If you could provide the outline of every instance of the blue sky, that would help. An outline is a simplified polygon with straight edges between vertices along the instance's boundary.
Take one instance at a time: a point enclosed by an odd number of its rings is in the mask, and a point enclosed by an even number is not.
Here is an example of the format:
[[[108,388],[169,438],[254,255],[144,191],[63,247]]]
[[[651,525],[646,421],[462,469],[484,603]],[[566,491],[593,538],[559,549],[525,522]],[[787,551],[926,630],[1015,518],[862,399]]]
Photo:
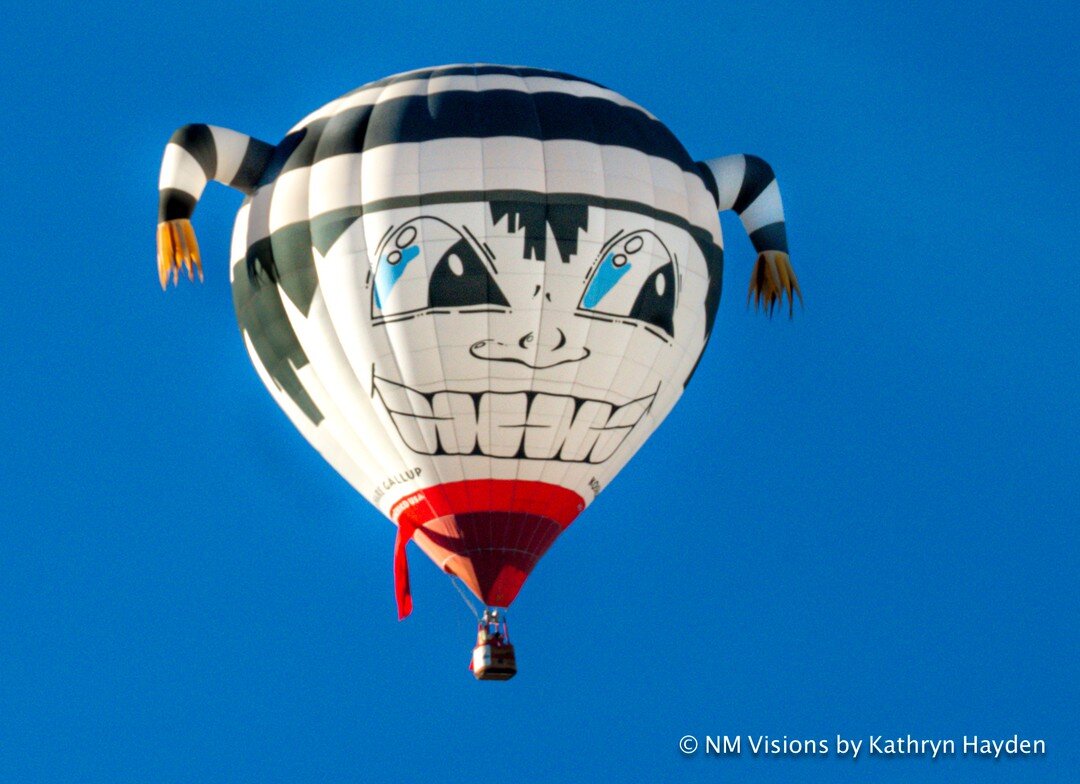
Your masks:
[[[951,10],[931,4],[674,3],[661,12],[652,3],[206,3],[87,5],[77,9],[18,7],[0,33],[5,144],[0,227],[7,246],[0,309],[8,373],[2,426],[5,524],[0,529],[0,780],[17,782],[447,780],[831,781],[856,776],[881,781],[1065,781],[1078,770],[1077,565],[1078,320],[1075,312],[1077,9],[1066,2]],[[277,409],[248,363],[232,311],[225,258],[239,194],[211,185],[196,214],[208,281],[161,294],[153,251],[158,160],[174,127],[206,121],[275,141],[304,114],[359,84],[412,67],[472,61],[548,66],[601,82],[644,105],[668,124],[696,158],[754,152],[774,164],[784,193],[792,253],[807,302],[794,321],[755,317],[742,303],[753,254],[735,219],[724,215],[728,276],[712,342],[696,378],[667,422],[538,567],[510,616],[523,672],[508,684],[476,684],[466,671],[472,619],[444,576],[414,555],[414,616],[397,623],[391,585],[392,528],[321,461]],[[675,745],[684,733],[819,737],[884,735],[1044,737],[1050,754],[1037,760],[793,759],[683,757]]]

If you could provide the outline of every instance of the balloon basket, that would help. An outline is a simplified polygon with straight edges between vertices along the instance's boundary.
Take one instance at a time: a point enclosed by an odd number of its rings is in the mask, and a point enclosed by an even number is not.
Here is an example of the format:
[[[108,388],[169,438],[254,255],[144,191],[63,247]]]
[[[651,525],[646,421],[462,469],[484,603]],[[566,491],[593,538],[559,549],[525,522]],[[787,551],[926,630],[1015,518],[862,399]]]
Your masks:
[[[470,667],[476,680],[510,680],[517,672],[516,659],[514,646],[510,643],[505,611],[495,608],[487,608],[478,624],[477,643],[473,650]]]

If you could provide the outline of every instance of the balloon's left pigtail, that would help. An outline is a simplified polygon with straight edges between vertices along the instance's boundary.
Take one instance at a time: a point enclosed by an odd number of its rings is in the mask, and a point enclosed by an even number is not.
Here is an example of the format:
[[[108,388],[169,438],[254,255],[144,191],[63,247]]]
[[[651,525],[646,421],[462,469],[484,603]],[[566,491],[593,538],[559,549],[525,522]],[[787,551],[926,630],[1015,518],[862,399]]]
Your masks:
[[[754,301],[756,307],[771,315],[775,307],[782,304],[786,295],[789,305],[789,317],[793,315],[795,296],[802,304],[802,294],[789,257],[783,207],[778,183],[770,165],[760,158],[750,155],[734,155],[702,162],[699,166],[707,185],[713,193],[720,211],[731,209],[737,213],[758,255],[750,280],[747,302]]]
[[[192,280],[197,272],[200,282],[203,278],[201,256],[190,219],[208,181],[215,180],[248,194],[255,190],[273,154],[273,146],[238,132],[213,126],[195,124],[182,127],[174,133],[164,152],[159,182],[159,210],[157,238],[159,280],[163,289],[167,288],[170,276],[175,285],[182,268]]]

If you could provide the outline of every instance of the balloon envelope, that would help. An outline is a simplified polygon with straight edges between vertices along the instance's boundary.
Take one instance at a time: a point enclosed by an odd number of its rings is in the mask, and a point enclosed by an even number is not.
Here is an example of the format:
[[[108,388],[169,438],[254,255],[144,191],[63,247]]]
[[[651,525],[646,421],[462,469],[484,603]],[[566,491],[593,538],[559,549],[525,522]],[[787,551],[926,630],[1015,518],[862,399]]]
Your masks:
[[[403,547],[411,537],[440,568],[459,577],[486,604],[508,607],[543,552],[614,477],[672,408],[692,374],[707,341],[719,296],[722,253],[715,187],[666,127],[647,111],[608,89],[562,73],[497,66],[451,66],[403,74],[368,85],[327,104],[300,122],[273,151],[273,159],[235,220],[231,269],[236,313],[252,360],[269,390],[301,432],[355,488],[399,526],[397,564],[400,609],[410,609]]]

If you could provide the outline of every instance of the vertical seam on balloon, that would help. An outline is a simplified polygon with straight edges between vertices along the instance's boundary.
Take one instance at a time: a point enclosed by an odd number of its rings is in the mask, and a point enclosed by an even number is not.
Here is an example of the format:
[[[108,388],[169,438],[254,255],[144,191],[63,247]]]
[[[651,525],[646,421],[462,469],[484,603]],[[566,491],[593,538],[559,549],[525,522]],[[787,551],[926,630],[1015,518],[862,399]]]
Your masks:
[[[677,367],[681,369],[688,364],[691,369],[702,355],[707,347],[706,341],[709,336],[706,332],[708,317],[705,309],[706,305],[703,301],[703,306],[697,310],[697,315],[693,325],[695,332],[700,324],[702,332],[702,346],[695,351],[689,342],[677,343],[681,348],[681,357]],[[713,214],[716,220],[716,232],[711,241],[723,250],[723,238],[722,227],[719,220],[720,209],[718,207]],[[704,250],[699,249],[702,254],[704,264],[703,275],[704,284],[707,292],[710,281],[707,259]],[[685,387],[685,380],[682,387],[675,392],[671,405],[668,409],[669,412],[681,397]],[[689,248],[699,244],[696,238],[692,236],[688,245],[687,262],[689,262]],[[684,175],[684,185],[688,182]],[[658,400],[654,401],[654,405],[662,401]],[[662,409],[657,407],[658,412]],[[715,328],[715,320],[713,326]]]
[[[632,430],[628,443],[632,438],[634,452],[644,444],[682,396],[685,387],[670,384],[662,396],[661,391],[665,385],[659,385],[650,408],[650,416],[656,424],[644,435]],[[696,358],[690,342],[681,340],[676,336],[674,343],[679,353],[678,359],[673,365],[676,372],[692,364]],[[694,335],[700,326],[704,340],[705,311],[703,307],[696,310],[697,314],[690,328]],[[687,250],[683,264],[688,266],[690,259],[690,248],[698,243],[693,236],[688,234]],[[665,401],[671,398],[671,405],[664,410]],[[707,284],[707,268],[703,272]],[[684,176],[684,188],[687,181]],[[688,272],[688,268],[683,272]]]
[[[581,475],[575,488],[582,500],[582,508],[579,513],[591,503],[587,495],[591,490],[586,477],[591,471],[587,456],[579,463],[563,463],[559,485],[567,487],[567,477],[573,471],[580,471]],[[594,144],[599,166],[599,176],[602,198],[606,201],[608,194],[604,149],[605,145]],[[608,232],[607,209],[596,209],[601,221],[599,247],[603,246],[604,238]],[[589,319],[585,329],[585,342],[586,348],[590,342],[592,329],[596,322]],[[584,360],[575,367],[573,389],[577,388]],[[578,301],[572,304],[572,316],[577,319]],[[592,125],[594,124],[591,116],[585,111],[582,116]],[[575,410],[571,420],[571,428],[579,412]]]
[[[652,418],[652,408],[665,384],[678,383],[673,379],[665,379],[665,375],[661,372],[659,384],[652,389],[653,398],[649,406],[635,425],[630,428],[625,438],[611,455],[611,461],[620,450],[625,450],[627,457],[620,464],[617,460],[609,467],[603,467],[598,472],[607,484],[626,466],[655,430],[657,425],[654,420],[652,429],[644,426],[650,424],[642,421],[647,417]],[[682,266],[688,262],[688,254],[685,253],[681,264],[676,254],[672,253],[672,262],[676,272],[675,279],[676,295],[673,316],[678,312],[681,292],[680,278],[683,272]],[[645,396],[652,385],[647,372],[642,374],[642,379],[632,399],[639,399]],[[678,355],[678,359],[672,363],[674,370],[681,366],[686,352],[680,348],[677,336],[672,334],[671,344]],[[682,174],[680,178],[683,188],[685,204],[684,213],[690,215],[690,196],[686,186],[687,182],[686,175]],[[656,204],[655,178],[651,174],[654,166],[653,159],[649,158],[650,179],[653,190],[653,204]],[[652,229],[656,237],[662,236],[656,231],[658,222],[654,217]],[[694,241],[688,232],[682,231],[682,235],[689,241]],[[655,360],[649,364],[651,369],[655,369],[656,364]]]
[[[653,169],[654,165],[652,156],[645,154],[649,176],[648,182],[651,194],[650,204],[657,206],[656,179]],[[623,365],[627,360],[627,353],[639,327],[635,327],[633,331],[628,335],[625,345],[623,347],[623,355],[619,362],[617,372],[623,370]],[[627,465],[634,456],[634,451],[624,453],[624,458],[619,466],[620,471]],[[654,237],[659,239],[660,235],[657,231],[657,225],[658,221],[656,217],[651,217],[651,222],[650,229]],[[617,452],[630,448],[625,439],[612,453],[608,460],[614,459]],[[643,380],[639,385],[634,395],[631,399],[635,399],[641,397],[647,381]],[[664,382],[662,377],[656,391],[658,393]],[[609,383],[608,391],[609,400],[611,397],[612,387]],[[628,439],[630,435],[638,425],[636,425],[627,433]],[[607,472],[604,472],[602,468],[597,472],[603,475]],[[615,478],[613,473],[611,479]],[[678,303],[676,300],[676,310]],[[672,259],[673,264],[676,261]],[[647,284],[648,278],[645,279]],[[674,335],[672,339],[674,343]]]
[[[323,384],[339,411],[355,445],[348,449],[344,444],[339,444],[361,468],[361,473],[367,484],[361,494],[372,499],[377,482],[379,466],[376,454],[369,445],[369,441],[376,441],[384,448],[389,443],[384,433],[374,434],[366,432],[363,421],[358,421],[356,417],[363,417],[359,409],[359,405],[368,405],[362,380],[363,376],[359,375],[344,347],[337,325],[333,320],[319,275],[319,267],[314,258],[316,249],[312,237],[312,259],[313,271],[318,282],[316,296],[321,297],[325,320],[334,340],[326,369],[332,372],[339,372],[356,383],[354,393],[350,394],[343,390],[336,395],[329,386]],[[313,195],[320,191],[318,173],[313,165],[309,167],[307,201],[309,224],[317,211],[312,201]],[[323,132],[316,142],[313,159],[318,159],[318,149],[330,135],[335,120],[340,118],[339,112],[328,112]],[[362,400],[353,400],[353,394],[360,395]],[[341,365],[337,370],[332,365]]]
[[[443,457],[437,455],[440,439],[438,431],[438,425],[435,425],[436,439],[436,448],[432,450],[432,457],[429,461],[435,471],[439,485],[446,485],[446,480],[439,466]],[[439,338],[439,334],[435,323],[436,315],[431,314],[431,328],[435,336],[435,350],[441,377],[446,381],[446,373]],[[462,551],[467,547],[467,535],[465,529],[459,524],[456,511],[448,508],[449,523],[457,532]],[[424,197],[427,191],[422,182],[423,172],[418,160],[418,194],[421,202],[420,209],[422,214],[424,205]],[[465,459],[459,452],[456,456],[459,471],[462,481],[469,478],[465,468]],[[431,109],[431,75],[426,80],[429,113]],[[449,396],[449,385],[444,383],[444,392]],[[467,495],[471,497],[467,482],[464,486]],[[425,253],[424,263],[426,267],[430,260]],[[422,233],[424,221],[419,221],[419,227]],[[434,270],[428,269],[428,279]],[[434,399],[432,398],[432,412],[434,415]],[[432,74],[439,73],[432,70]]]
[[[490,542],[493,532],[492,509],[489,495],[483,514],[483,520],[487,530],[486,541]],[[481,112],[482,102],[478,72],[478,66],[475,62],[472,66],[472,76],[477,92],[477,98],[474,104],[474,112]],[[481,191],[486,192],[488,184],[486,162],[484,155],[483,140],[480,140],[481,168]],[[478,552],[485,540],[485,535],[481,533],[482,529],[477,515],[477,523],[470,527]],[[485,454],[482,461],[486,466],[486,477],[493,477],[498,458],[490,454]],[[481,201],[478,207],[479,218],[483,221],[482,226],[486,227],[490,209],[487,201]],[[479,409],[483,396],[475,399],[477,423],[477,444],[479,444],[480,432],[480,413]],[[485,370],[488,394],[493,393],[490,363]],[[492,312],[487,312],[484,316],[488,336],[492,335]],[[488,440],[491,444],[491,425],[489,417],[488,428]],[[487,605],[486,597],[479,596],[480,601]],[[493,397],[488,404],[494,403]],[[477,117],[476,122],[483,121]],[[479,589],[479,580],[476,581]]]
[[[250,237],[255,231],[254,227],[257,221],[251,219],[257,215],[254,210],[258,195],[263,195],[263,200],[266,204],[265,214],[266,232],[269,237],[269,221],[271,202],[275,192],[275,183],[269,183],[252,196],[252,203],[249,209],[246,224],[246,235],[244,241],[245,261],[251,247]],[[264,333],[268,333],[268,323],[254,304],[259,296],[259,286],[251,283],[251,293],[246,303],[250,310],[247,316],[250,326],[256,326]],[[293,404],[297,405],[275,378],[264,360],[260,356],[260,361],[273,383],[276,390]],[[264,284],[271,288],[274,296],[278,297],[280,302],[281,294],[275,281],[269,280]],[[287,356],[275,351],[271,358],[289,363]],[[299,345],[299,339],[286,313],[288,328]],[[297,377],[297,383],[309,394],[301,381]],[[246,264],[241,272],[247,276]],[[249,338],[254,346],[255,342],[253,338]],[[270,390],[273,398],[274,391]],[[316,424],[312,422],[313,426],[317,428]],[[238,321],[240,315],[237,311]]]
[[[296,309],[283,286],[283,276],[279,274],[276,286],[285,315],[299,345],[309,360],[305,370],[312,378],[312,384],[301,383],[308,391],[309,396],[318,403],[325,419],[316,426],[316,431],[322,430],[324,438],[331,442],[357,467],[360,479],[370,484],[371,479],[361,467],[363,453],[357,451],[358,446],[362,451],[363,445],[334,390],[338,386],[325,383],[327,368],[315,359],[321,353],[318,349],[312,350],[313,339],[306,329],[311,310],[306,314],[299,311],[295,317],[291,312]],[[313,167],[307,165],[305,173],[305,211],[309,216],[306,222],[310,234],[310,198]],[[317,276],[313,254],[310,271]],[[295,274],[296,270],[286,267],[283,274]],[[296,373],[299,381],[301,372],[298,367]],[[337,340],[336,330],[332,338]],[[308,243],[311,248],[309,235]]]
[[[325,362],[313,359],[319,352],[312,353],[306,349],[312,369],[335,409],[335,418],[342,420],[332,429],[328,428],[328,433],[339,448],[358,468],[359,479],[364,482],[364,487],[357,490],[370,501],[373,496],[372,488],[375,479],[371,471],[375,464],[362,432],[348,412],[354,408],[350,395],[336,385],[328,385],[323,379],[327,372],[335,374],[343,373],[353,378],[358,389],[363,390],[353,367],[345,353],[337,330],[330,315],[321,284],[317,284],[317,289],[313,296],[313,303],[307,314],[308,319],[315,312],[314,298],[319,297],[330,334],[323,336],[329,346],[330,353]],[[312,211],[311,194],[318,189],[315,169],[312,165],[308,170],[307,209],[310,217]],[[318,283],[318,266],[314,257],[315,249],[312,241],[312,271]],[[343,440],[341,433],[345,435],[347,441]],[[344,476],[352,484],[350,477]]]
[[[391,336],[391,332],[387,329],[386,334],[386,344],[390,347],[389,355],[402,383],[406,383],[406,377],[398,360],[396,346]],[[388,439],[402,464],[408,465],[402,447],[410,453],[414,450],[409,449],[403,438],[398,436],[401,446],[400,448],[395,440],[393,435],[389,435]],[[365,249],[365,259],[370,266],[371,247],[369,243],[368,228],[367,223],[361,214],[360,220]],[[372,109],[364,132],[365,138],[375,119],[375,112],[381,99],[381,95],[386,89],[388,85],[384,85],[380,90],[378,95],[372,105]],[[436,511],[425,493],[421,493],[422,502],[427,506],[431,518],[436,517]],[[394,505],[388,501],[386,516],[400,529],[402,525],[390,515]],[[363,191],[363,163],[361,158],[361,162],[360,199],[362,205],[365,201]],[[393,426],[393,416],[385,411],[385,421]],[[407,497],[413,493],[422,491],[424,487],[418,487],[416,491],[404,493],[401,498]],[[373,405],[378,418],[383,422],[383,417],[380,413],[378,406]],[[370,322],[370,310],[364,315]],[[420,168],[418,159],[417,167],[418,179]],[[372,357],[372,361],[376,361],[377,357]],[[376,390],[372,389],[373,394],[377,394]],[[419,157],[419,146],[416,151]],[[374,262],[377,266],[378,259]],[[409,460],[413,460],[410,455]],[[374,268],[371,273],[374,274]]]
[[[327,401],[331,406],[336,407],[329,393],[309,359],[309,369],[323,394],[319,395],[312,394],[312,388],[297,376],[297,381],[311,398],[325,397],[327,400],[322,401],[323,421],[325,429],[313,422],[300,410],[297,417],[291,416],[289,408],[284,405],[284,401],[296,409],[296,404],[286,392],[278,386],[265,362],[255,351],[252,360],[258,374],[264,383],[269,380],[268,391],[306,440],[321,452],[322,446],[318,441],[325,439],[331,442],[339,443],[331,430],[331,420],[337,413],[327,406]],[[255,201],[256,193],[244,200],[248,207],[245,216],[241,245],[243,254],[235,263],[242,267],[237,272],[242,275],[248,274],[244,266],[253,224],[251,219],[252,211],[251,204]],[[284,311],[285,324],[292,333],[298,345],[304,347],[299,334],[293,324],[282,298],[282,292],[277,283],[268,281],[266,285],[272,288],[273,295],[278,297]],[[256,294],[252,294],[244,305],[251,308],[253,312],[249,316],[259,328],[265,330],[267,327],[266,322],[259,314],[252,304]],[[347,450],[342,447],[343,456],[355,467],[359,469],[354,456]],[[275,191],[272,184],[265,197],[268,201],[272,200]],[[230,250],[230,274],[234,282],[237,273],[232,273],[233,266],[231,247]],[[268,203],[266,211],[267,223],[269,220],[270,206]],[[288,360],[277,353],[276,358],[288,362]],[[259,372],[260,368],[266,375],[265,380]],[[264,291],[262,296],[268,296],[268,292]],[[254,341],[247,338],[253,345]]]
[[[476,64],[472,64],[472,75],[476,91],[476,98],[473,105],[474,114],[480,112],[482,101],[479,85],[478,68]],[[480,183],[482,192],[487,190],[487,172],[483,146],[484,139],[478,140],[481,159]],[[478,522],[469,526],[472,538],[475,539],[475,545],[478,550],[484,541]],[[477,424],[476,429],[477,447],[480,439],[480,407],[484,392],[474,400],[474,404]],[[493,531],[492,517],[493,511],[489,508],[483,512],[487,529],[487,541],[490,542]],[[486,475],[492,478],[496,458],[491,455],[485,455],[484,460],[487,466]],[[486,312],[483,319],[487,325],[487,336],[492,335],[491,326],[492,312]],[[486,202],[481,202],[479,208],[480,217],[484,220],[483,226],[486,226],[487,217],[485,213]],[[491,371],[489,363],[486,381],[489,395],[493,392],[492,387]],[[488,441],[491,445],[491,421],[489,416],[488,429]],[[478,599],[486,605],[488,600],[482,594]],[[477,575],[477,588],[483,592]],[[493,404],[495,398],[490,398],[488,404]],[[481,122],[481,118],[476,118],[475,122]],[[494,504],[488,503],[484,505],[489,507]],[[473,567],[475,575],[476,567],[474,563]]]
[[[508,505],[508,512],[515,509],[516,493],[521,477],[522,460],[515,457],[514,481],[511,486],[510,499]],[[542,125],[532,97],[531,89],[522,77],[520,69],[515,67],[514,71],[525,92],[529,96],[529,100],[541,138],[543,136]],[[521,433],[521,441],[518,446],[518,454],[523,454],[528,431],[528,419],[529,397],[526,393],[526,404],[524,414],[524,426]],[[523,530],[526,526],[529,518],[527,509],[526,514],[518,524],[517,529],[514,533],[514,546],[518,545]],[[534,342],[538,350],[540,339],[539,331],[542,327],[542,308],[543,300],[541,297],[541,309],[540,314],[534,335]],[[546,163],[543,157],[543,143],[542,138],[540,142],[541,158],[541,167],[545,174],[544,194],[547,190],[546,175]],[[535,367],[530,367],[528,390],[533,390],[535,386]],[[540,261],[541,267],[541,288],[545,284],[547,258]],[[547,224],[545,219],[542,230],[546,236]],[[535,365],[536,354],[534,354],[532,365]],[[509,545],[509,536],[504,543]]]
[[[535,392],[536,369],[536,361],[539,356],[543,327],[547,286],[548,264],[561,263],[561,257],[556,261],[553,254],[560,254],[557,240],[554,248],[549,249],[554,253],[546,253],[541,263],[541,278],[540,308],[534,335],[535,350],[530,375],[529,390]],[[544,178],[543,192],[545,196],[544,208],[545,216],[542,229],[546,238],[548,229],[547,212],[550,205],[547,199],[549,189],[548,184],[543,124],[536,106],[531,85],[527,83],[519,69],[515,69],[519,80],[529,97],[541,139],[539,143],[541,166]],[[533,516],[529,511],[525,509],[525,516],[519,525],[514,540],[515,547],[521,544],[521,539]],[[510,509],[514,508],[516,491],[520,481],[522,461],[518,460],[515,470],[515,482],[511,490]],[[519,451],[523,452],[528,434],[529,401],[527,396],[522,442],[519,446]],[[528,536],[527,545],[531,549],[535,531],[534,525],[533,530]],[[552,227],[553,236],[555,231]]]
[[[379,470],[378,460],[366,441],[378,441],[383,448],[391,444],[383,433],[370,434],[358,426],[362,423],[354,421],[354,416],[344,412],[355,409],[357,403],[349,397],[343,403],[331,393],[333,399],[354,437],[358,447],[363,450],[364,475],[370,487],[375,485],[378,474],[371,472]],[[359,374],[344,347],[337,324],[326,301],[325,290],[319,277],[319,265],[314,263],[314,245],[313,248],[313,266],[318,284],[318,294],[321,298],[327,322],[336,345],[333,350],[334,354],[338,355],[342,366],[340,370],[356,382],[356,392],[361,395],[365,393],[362,379],[367,375]],[[309,175],[309,185],[307,197],[309,214],[315,212],[311,199],[313,194],[319,191],[317,173],[312,165]],[[324,132],[316,142],[316,157],[318,148],[329,135],[326,131],[340,115],[333,113],[327,117]],[[345,450],[351,454],[353,450]]]

